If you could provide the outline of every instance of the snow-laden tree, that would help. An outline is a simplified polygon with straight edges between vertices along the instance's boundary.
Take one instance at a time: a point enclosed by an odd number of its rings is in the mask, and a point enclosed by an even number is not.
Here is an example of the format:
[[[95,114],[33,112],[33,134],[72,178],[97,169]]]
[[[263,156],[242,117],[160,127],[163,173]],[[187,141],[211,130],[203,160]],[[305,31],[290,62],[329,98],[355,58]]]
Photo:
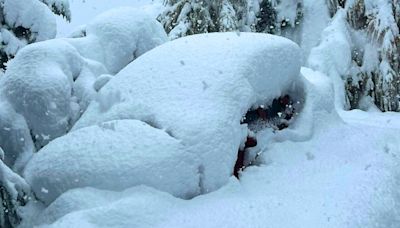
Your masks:
[[[329,5],[332,16],[338,8],[343,7],[347,14],[348,29],[350,34],[351,40],[349,40],[352,46],[352,68],[345,77],[346,89],[349,106],[351,108],[359,108],[362,103],[363,99],[368,99],[375,103],[382,111],[397,111],[400,109],[399,105],[400,91],[400,61],[399,57],[400,51],[400,36],[399,32],[400,4],[399,0],[350,0],[346,1],[334,0],[329,0]]]
[[[261,0],[259,4],[259,10],[256,14],[255,31],[258,32],[264,32],[274,34],[281,35],[284,29],[297,27],[295,26],[299,24],[303,14],[302,9],[302,0]]]
[[[15,173],[10,169],[3,163],[2,159],[0,159],[0,197],[1,201],[0,206],[0,227],[9,228],[16,227],[21,221],[21,217],[17,211],[19,206],[25,205],[29,197],[31,197],[30,192],[30,188],[24,179]],[[0,156],[3,152],[0,147]]]
[[[53,38],[56,36],[56,24],[54,14],[60,15],[70,21],[70,17],[69,4],[68,0],[0,0],[0,68],[5,69],[8,61],[16,55],[17,51],[28,44]]]
[[[171,38],[173,39],[188,35],[212,32],[245,31],[261,32],[277,34],[281,34],[281,31],[287,27],[295,27],[300,21],[302,14],[302,0],[165,0],[166,9],[158,18]]]
[[[176,38],[188,35],[211,32],[238,30],[238,15],[234,7],[241,6],[245,5],[245,1],[235,2],[238,5],[234,5],[234,2],[229,0],[219,0],[215,1],[209,0],[166,0],[167,8],[158,18],[171,38]]]

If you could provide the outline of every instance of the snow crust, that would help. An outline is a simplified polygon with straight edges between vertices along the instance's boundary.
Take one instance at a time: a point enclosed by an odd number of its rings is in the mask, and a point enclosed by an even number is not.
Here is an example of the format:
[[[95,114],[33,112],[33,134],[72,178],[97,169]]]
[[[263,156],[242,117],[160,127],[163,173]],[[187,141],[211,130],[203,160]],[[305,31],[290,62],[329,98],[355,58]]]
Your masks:
[[[74,130],[106,121],[122,119],[138,119],[168,132],[171,136],[181,140],[189,153],[196,156],[201,166],[201,191],[205,193],[217,189],[227,182],[232,173],[238,149],[247,135],[247,127],[239,124],[242,116],[253,106],[269,102],[291,88],[298,79],[301,61],[300,49],[296,44],[284,38],[263,34],[239,33],[217,33],[213,34],[199,35],[182,38],[165,44],[156,48],[142,56],[125,68],[100,90],[96,100],[90,104],[88,109],[74,127]]]

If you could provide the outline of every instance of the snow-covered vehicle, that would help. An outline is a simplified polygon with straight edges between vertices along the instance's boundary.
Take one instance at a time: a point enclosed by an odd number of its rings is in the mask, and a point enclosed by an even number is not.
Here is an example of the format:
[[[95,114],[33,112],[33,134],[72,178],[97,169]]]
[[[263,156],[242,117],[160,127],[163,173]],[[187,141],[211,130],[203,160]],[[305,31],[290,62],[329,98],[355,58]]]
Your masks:
[[[183,198],[189,198],[218,189],[225,184],[232,175],[239,149],[244,147],[249,131],[246,124],[241,124],[242,117],[252,108],[271,103],[273,99],[289,93],[304,96],[303,83],[300,75],[301,53],[299,47],[287,39],[271,35],[243,33],[212,34],[191,36],[167,43],[145,54],[126,67],[105,85],[69,134],[53,141],[36,154],[26,167],[24,174],[39,199],[49,204],[60,195],[70,189],[82,187],[92,187],[111,190],[121,190],[134,185],[145,184]],[[177,146],[166,146],[165,140]],[[133,134],[137,128],[141,129],[138,134]],[[111,132],[102,136],[104,131]]]

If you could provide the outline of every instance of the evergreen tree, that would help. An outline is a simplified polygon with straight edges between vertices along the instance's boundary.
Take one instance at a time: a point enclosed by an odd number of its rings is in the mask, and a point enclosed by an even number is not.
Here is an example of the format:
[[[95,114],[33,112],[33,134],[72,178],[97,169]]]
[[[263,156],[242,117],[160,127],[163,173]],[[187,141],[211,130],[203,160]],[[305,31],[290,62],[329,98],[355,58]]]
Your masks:
[[[183,36],[202,33],[215,32],[235,31],[239,29],[245,19],[246,15],[247,0],[172,0],[168,0],[164,3],[167,5],[167,9],[157,18],[163,25],[170,37],[174,39]]]
[[[263,32],[277,34],[281,34],[281,31],[287,27],[295,27],[301,19],[302,13],[302,0],[264,0],[260,2],[256,0],[165,0],[167,8],[158,18],[171,38],[176,38],[188,35],[211,32],[244,31]]]
[[[68,0],[0,0],[0,68],[5,69],[8,61],[15,56],[18,50],[28,44],[48,39],[54,38],[56,34],[56,24],[52,14],[60,15],[70,21],[70,14]]]
[[[352,41],[354,47],[353,54],[353,69],[347,77],[346,84],[346,91],[350,108],[358,108],[361,99],[368,97],[383,111],[399,111],[400,85],[400,76],[399,72],[400,60],[399,56],[400,52],[400,41],[399,26],[400,8],[398,0],[360,0],[346,1],[330,0],[330,7],[344,7],[347,13],[347,18],[350,30],[353,34],[357,33],[365,36],[366,43],[360,43],[355,40]],[[374,50],[376,58],[371,60],[371,52],[366,53],[370,57],[366,58],[364,56],[365,49]],[[331,8],[332,13],[338,8]]]
[[[0,227],[9,228],[17,227],[20,223],[22,219],[19,214],[18,207],[23,206],[27,203],[27,201],[31,196],[30,190],[29,186],[24,179],[15,173],[4,164],[2,160],[0,160],[0,197],[1,201],[0,206]],[[0,153],[2,152],[0,147]]]

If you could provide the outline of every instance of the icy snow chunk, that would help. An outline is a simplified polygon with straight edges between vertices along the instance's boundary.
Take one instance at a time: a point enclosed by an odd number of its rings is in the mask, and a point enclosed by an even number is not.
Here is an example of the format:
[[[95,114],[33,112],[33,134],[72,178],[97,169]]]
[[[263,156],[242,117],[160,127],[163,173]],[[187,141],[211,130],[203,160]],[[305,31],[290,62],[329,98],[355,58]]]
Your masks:
[[[188,153],[182,143],[161,130],[153,128],[143,122],[135,120],[118,120],[80,129],[54,140],[31,158],[24,171],[24,176],[39,199],[48,204],[55,200],[58,196],[70,189],[85,187],[92,187],[119,191],[137,185],[148,185],[182,198],[189,198],[199,193],[199,179],[198,166],[192,154]]]
[[[151,120],[152,125],[168,130],[169,134],[181,140],[189,152],[197,156],[202,163],[201,176],[201,187],[203,193],[214,190],[224,185],[232,174],[238,150],[243,138],[243,131],[247,132],[246,127],[239,124],[243,114],[254,105],[261,105],[287,91],[297,82],[300,70],[301,60],[300,48],[294,43],[284,38],[265,34],[238,33],[215,33],[190,36],[172,41],[158,47],[140,57],[125,68],[106,84],[98,93],[97,102],[92,102],[88,109],[73,128],[77,129],[110,120],[121,119],[139,119],[145,121]],[[119,93],[118,102],[107,103],[111,94]]]

